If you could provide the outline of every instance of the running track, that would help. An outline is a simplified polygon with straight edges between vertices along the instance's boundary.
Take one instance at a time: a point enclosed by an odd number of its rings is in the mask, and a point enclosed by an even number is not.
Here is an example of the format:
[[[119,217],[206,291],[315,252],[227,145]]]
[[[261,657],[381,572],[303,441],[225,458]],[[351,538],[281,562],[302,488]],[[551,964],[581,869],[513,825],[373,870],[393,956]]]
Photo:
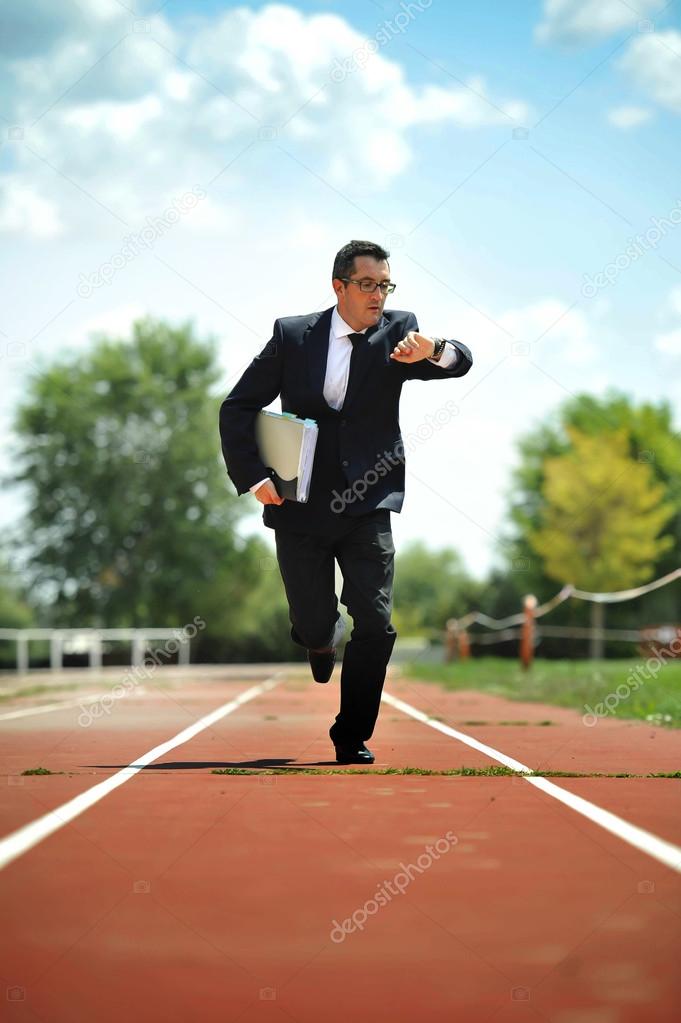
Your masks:
[[[433,769],[509,767],[594,774],[671,772],[681,768],[679,733],[638,723],[603,721],[588,729],[572,711],[469,693],[456,693],[391,675],[372,746],[378,758],[369,775],[337,768],[326,732],[336,710],[338,677],[319,687],[299,665],[163,672],[83,727],[85,699],[103,692],[95,680],[80,691],[11,699],[0,706],[3,768],[0,876],[3,909],[0,1019],[30,1023],[138,1020],[145,1023],[325,1023],[355,1019],[479,1023],[677,1023],[681,1018],[681,780],[661,778],[542,778],[380,774],[382,767]],[[335,774],[263,774],[302,768]],[[56,772],[49,776],[23,776],[37,766]],[[212,773],[219,768],[249,769],[246,775]]]

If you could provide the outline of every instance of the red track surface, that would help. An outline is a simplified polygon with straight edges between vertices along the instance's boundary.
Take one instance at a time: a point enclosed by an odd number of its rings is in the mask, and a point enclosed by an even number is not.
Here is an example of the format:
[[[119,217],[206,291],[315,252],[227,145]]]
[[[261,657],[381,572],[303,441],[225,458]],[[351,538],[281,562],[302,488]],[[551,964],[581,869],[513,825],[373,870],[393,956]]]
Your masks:
[[[257,767],[336,767],[327,733],[338,703],[337,677],[325,687],[292,670],[287,681],[252,700],[147,766],[73,820],[7,865],[0,875],[6,922],[0,940],[3,984],[0,1019],[33,1023],[138,1020],[147,1023],[248,1023],[262,1020],[301,1023],[379,1018],[397,1021],[601,1023],[676,1023],[681,1017],[681,875],[518,778],[360,775],[262,775]],[[2,834],[6,835],[85,792],[258,682],[252,671],[203,674],[119,700],[88,728],[78,726],[79,707],[0,722],[3,740]],[[393,679],[386,690],[534,769],[638,773],[679,770],[680,734],[642,724],[602,721],[588,729],[574,712]],[[662,779],[558,778],[554,782],[668,841],[681,845],[681,781]],[[371,746],[380,767],[487,767],[492,759],[384,704]],[[456,841],[405,882],[404,869],[450,831]],[[394,894],[363,920],[363,909],[388,880]],[[74,700],[73,692],[3,705],[2,713],[36,703]],[[252,776],[215,775],[212,768],[253,766]],[[39,766],[72,774],[21,777],[21,771]],[[333,923],[349,921],[344,935]]]

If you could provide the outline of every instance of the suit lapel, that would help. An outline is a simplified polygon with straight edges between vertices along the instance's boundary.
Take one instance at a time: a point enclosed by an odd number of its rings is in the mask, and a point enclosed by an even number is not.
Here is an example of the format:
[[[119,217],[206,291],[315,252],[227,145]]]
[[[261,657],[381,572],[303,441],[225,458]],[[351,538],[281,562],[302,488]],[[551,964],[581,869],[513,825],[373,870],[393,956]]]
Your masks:
[[[314,324],[307,328],[304,335],[304,344],[306,353],[309,381],[311,387],[315,394],[322,395],[326,371],[328,353],[331,318],[333,306],[323,312]]]

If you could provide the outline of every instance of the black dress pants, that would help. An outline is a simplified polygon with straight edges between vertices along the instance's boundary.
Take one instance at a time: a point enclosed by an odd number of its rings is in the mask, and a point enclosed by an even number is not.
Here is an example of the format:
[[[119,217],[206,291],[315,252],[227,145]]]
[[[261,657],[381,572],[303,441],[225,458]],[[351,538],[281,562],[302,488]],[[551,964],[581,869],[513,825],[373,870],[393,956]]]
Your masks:
[[[322,649],[337,645],[345,630],[335,591],[335,559],[344,578],[340,599],[353,620],[353,628],[345,648],[342,665],[340,710],[329,733],[335,743],[363,742],[372,736],[378,714],[387,665],[397,636],[391,620],[394,552],[389,510],[380,509],[361,516],[339,515],[339,527],[332,536],[314,536],[275,528],[277,557],[288,600],[292,640],[308,649]]]

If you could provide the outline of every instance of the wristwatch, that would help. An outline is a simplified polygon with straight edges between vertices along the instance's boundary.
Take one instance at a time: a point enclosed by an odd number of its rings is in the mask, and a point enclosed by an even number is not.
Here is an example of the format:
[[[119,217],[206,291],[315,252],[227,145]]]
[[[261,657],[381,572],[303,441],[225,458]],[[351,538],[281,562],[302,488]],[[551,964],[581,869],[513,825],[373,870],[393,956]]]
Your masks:
[[[445,348],[446,342],[444,339],[437,338],[433,338],[434,344],[434,348],[432,356],[430,358],[436,361],[439,360]]]

